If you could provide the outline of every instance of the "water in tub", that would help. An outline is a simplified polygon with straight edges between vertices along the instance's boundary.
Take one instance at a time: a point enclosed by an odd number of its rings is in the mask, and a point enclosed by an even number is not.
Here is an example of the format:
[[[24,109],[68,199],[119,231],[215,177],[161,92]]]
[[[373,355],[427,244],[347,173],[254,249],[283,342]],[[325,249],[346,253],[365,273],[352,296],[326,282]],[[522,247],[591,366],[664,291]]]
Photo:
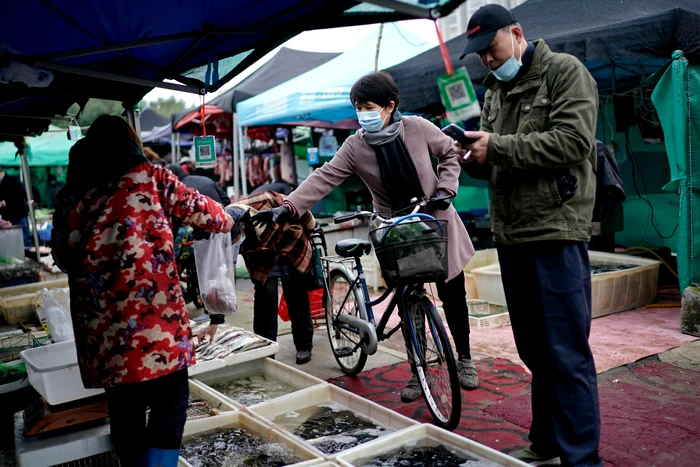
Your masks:
[[[389,433],[393,430],[356,414],[342,405],[331,403],[311,406],[277,416],[273,422],[284,427],[310,444],[325,454],[334,454],[375,439]]]
[[[282,396],[288,394],[298,389],[284,382],[274,378],[262,372],[258,371],[238,376],[233,380],[221,383],[211,385],[212,388],[245,406],[249,406]]]
[[[242,429],[228,429],[219,432],[194,438],[182,446],[181,455],[194,467],[279,467],[297,463],[302,461],[289,448],[281,444],[268,442],[261,437]]]
[[[353,465],[360,467],[465,467],[498,467],[500,464],[487,460],[479,459],[429,439],[413,442],[389,452],[368,458],[353,461]]]

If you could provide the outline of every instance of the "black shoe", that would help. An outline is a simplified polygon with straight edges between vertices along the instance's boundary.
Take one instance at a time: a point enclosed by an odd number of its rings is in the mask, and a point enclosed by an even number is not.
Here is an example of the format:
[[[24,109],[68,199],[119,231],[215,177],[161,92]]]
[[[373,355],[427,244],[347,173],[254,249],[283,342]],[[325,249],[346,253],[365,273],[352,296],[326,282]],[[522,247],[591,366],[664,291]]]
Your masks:
[[[312,355],[311,350],[300,350],[302,351],[297,351],[296,356],[296,363],[297,365],[301,365],[310,362],[311,360]]]

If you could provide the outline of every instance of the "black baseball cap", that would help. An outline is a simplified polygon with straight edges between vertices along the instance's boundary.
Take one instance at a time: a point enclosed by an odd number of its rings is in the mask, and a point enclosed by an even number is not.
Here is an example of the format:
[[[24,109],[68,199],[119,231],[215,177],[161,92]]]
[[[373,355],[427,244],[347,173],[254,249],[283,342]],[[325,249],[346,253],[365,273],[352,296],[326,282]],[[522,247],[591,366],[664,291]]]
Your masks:
[[[518,22],[513,13],[504,7],[498,4],[488,4],[478,9],[470,18],[467,28],[467,42],[459,58],[462,59],[468,54],[480,51],[487,48],[491,43],[495,37],[499,29]]]

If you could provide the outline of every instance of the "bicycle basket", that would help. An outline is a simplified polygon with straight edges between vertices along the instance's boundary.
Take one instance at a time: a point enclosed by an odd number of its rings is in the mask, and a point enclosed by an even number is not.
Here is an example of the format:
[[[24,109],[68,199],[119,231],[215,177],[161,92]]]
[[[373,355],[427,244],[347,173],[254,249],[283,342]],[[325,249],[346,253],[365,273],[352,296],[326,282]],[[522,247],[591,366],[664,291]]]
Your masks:
[[[398,224],[375,229],[370,232],[370,240],[373,244],[383,277],[388,286],[393,287],[399,284],[412,284],[433,282],[446,280],[448,271],[447,236],[447,221],[437,220],[413,220],[409,219]]]

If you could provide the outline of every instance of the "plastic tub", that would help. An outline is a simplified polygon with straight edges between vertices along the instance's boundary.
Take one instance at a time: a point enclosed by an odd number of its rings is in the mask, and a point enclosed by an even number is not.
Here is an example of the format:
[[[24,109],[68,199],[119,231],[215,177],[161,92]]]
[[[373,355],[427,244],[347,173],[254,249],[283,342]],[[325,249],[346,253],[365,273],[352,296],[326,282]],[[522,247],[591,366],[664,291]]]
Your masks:
[[[220,414],[237,410],[237,408],[227,400],[207,386],[195,380],[191,379],[189,381],[190,395],[190,399],[195,400],[202,400],[208,403],[210,407],[216,410]]]
[[[367,460],[382,454],[390,452],[402,447],[422,441],[440,444],[456,450],[464,455],[481,460],[488,460],[503,466],[515,467],[528,465],[503,453],[463,437],[429,424],[422,424],[398,432],[354,448],[338,455],[335,461],[342,466],[347,467],[358,465],[355,461]]]
[[[313,451],[284,432],[271,427],[257,419],[241,412],[231,412],[215,417],[195,420],[186,422],[183,438],[183,444],[196,437],[223,430],[240,428],[269,440],[271,442],[283,444],[304,461],[293,465],[297,467],[304,467],[316,465],[323,460]],[[193,467],[181,456],[178,463],[179,467]]]
[[[58,343],[29,349],[23,351],[19,354],[26,365],[29,382],[42,396],[51,405],[58,405],[104,393],[104,389],[86,389],[83,385],[78,367],[75,341],[66,341]]]
[[[332,403],[340,405],[352,411],[358,415],[390,429],[398,430],[417,425],[417,422],[396,412],[330,384],[304,390],[270,401],[245,409],[266,422],[271,423],[277,416],[312,406],[327,403]],[[326,454],[315,448],[299,437],[290,433],[296,439],[327,460],[335,458],[338,454]],[[279,429],[289,433],[283,427],[279,426]]]
[[[34,300],[37,293],[24,293],[26,294],[0,297],[0,316],[9,324],[17,324],[32,321],[39,321],[35,311]]]
[[[246,362],[263,358],[276,354],[279,350],[279,343],[269,340],[270,344],[264,347],[241,353],[232,354],[223,359],[218,359],[197,363],[189,368],[189,376],[192,377],[217,370],[219,370]],[[229,329],[221,327],[223,332]],[[255,336],[262,338],[262,336]]]
[[[28,294],[31,293],[35,294],[44,288],[52,289],[55,288],[64,288],[68,287],[68,278],[61,278],[63,279],[58,279],[46,281],[42,281],[34,283],[4,288],[0,289],[0,297]]]
[[[592,275],[592,316],[596,317],[639,307],[655,301],[660,262],[640,257],[591,251],[589,255],[591,264],[617,264],[636,265],[629,269]],[[501,305],[506,305],[499,263],[472,270],[477,282],[479,299]]]
[[[227,382],[244,377],[250,374],[262,373],[275,379],[288,384],[298,390],[319,386],[328,385],[325,381],[303,372],[295,368],[272,359],[268,358],[263,358],[219,369],[204,373],[198,374],[195,379],[210,392],[225,401],[230,405],[237,408],[243,407],[245,405],[218,391],[210,386]]]

